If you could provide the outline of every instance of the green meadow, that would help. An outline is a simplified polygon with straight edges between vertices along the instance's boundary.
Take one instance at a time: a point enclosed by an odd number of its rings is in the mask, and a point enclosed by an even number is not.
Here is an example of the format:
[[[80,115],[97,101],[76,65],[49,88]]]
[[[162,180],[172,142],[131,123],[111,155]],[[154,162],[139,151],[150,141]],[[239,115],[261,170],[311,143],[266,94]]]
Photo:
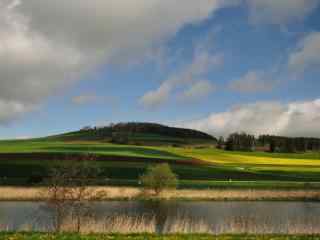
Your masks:
[[[107,160],[96,162],[102,170],[101,179],[107,179],[109,184],[116,185],[134,186],[138,184],[138,179],[144,172],[149,165],[161,160],[172,164],[173,169],[180,179],[180,187],[184,188],[239,187],[259,187],[263,188],[274,187],[291,188],[314,187],[318,188],[320,180],[320,153],[287,154],[255,152],[229,152],[217,149],[209,145],[188,145],[176,147],[170,146],[144,146],[112,144],[108,142],[96,141],[58,141],[54,138],[41,138],[43,139],[0,141],[0,173],[2,177],[0,184],[5,185],[26,185],[32,183],[32,178],[47,173],[52,163],[63,155],[66,160],[70,154],[79,155],[90,153],[102,157],[108,157]],[[40,153],[55,156],[49,159],[43,158],[25,159],[23,154],[35,155]],[[120,157],[125,158],[120,161]]]

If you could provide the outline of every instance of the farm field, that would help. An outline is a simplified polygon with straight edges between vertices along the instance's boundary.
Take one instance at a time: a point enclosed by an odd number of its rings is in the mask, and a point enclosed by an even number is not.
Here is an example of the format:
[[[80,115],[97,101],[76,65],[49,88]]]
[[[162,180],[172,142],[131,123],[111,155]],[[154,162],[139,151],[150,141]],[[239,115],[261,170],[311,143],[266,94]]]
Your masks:
[[[316,186],[315,182],[320,181],[320,153],[288,154],[276,154],[257,152],[229,152],[206,146],[183,146],[179,147],[165,146],[147,146],[123,145],[94,141],[57,141],[50,139],[34,139],[28,140],[0,141],[0,173],[3,177],[0,184],[5,185],[23,185],[30,184],[33,177],[47,172],[51,164],[57,160],[67,159],[69,155],[81,155],[86,153],[95,154],[102,160],[96,163],[101,167],[103,178],[108,178],[110,185],[124,185],[135,186],[139,176],[143,174],[147,167],[154,162],[165,162],[172,163],[172,168],[181,181],[180,186],[184,188],[233,187],[271,187],[275,185],[284,187],[293,186]],[[285,184],[275,184],[278,180]]]

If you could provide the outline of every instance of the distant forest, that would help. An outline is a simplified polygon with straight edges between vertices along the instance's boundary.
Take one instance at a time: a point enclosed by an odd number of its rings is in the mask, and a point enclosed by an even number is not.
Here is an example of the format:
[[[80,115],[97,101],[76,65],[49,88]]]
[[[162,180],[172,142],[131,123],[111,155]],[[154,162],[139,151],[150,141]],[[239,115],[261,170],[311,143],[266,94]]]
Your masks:
[[[111,137],[113,142],[121,143],[125,143],[131,135],[143,134],[147,134],[160,135],[168,137],[186,139],[199,139],[217,142],[217,139],[210,135],[206,133],[200,131],[189,129],[170,127],[163,125],[155,123],[127,122],[129,123],[124,123],[110,124],[109,126],[99,127],[93,127],[87,126],[80,130],[85,131],[93,133],[97,136],[104,137]]]
[[[280,136],[262,135],[257,138],[253,135],[248,134],[244,133],[232,133],[225,141],[221,136],[219,139],[217,144],[218,148],[224,149],[230,151],[260,151],[286,153],[295,153],[311,151],[320,151],[320,139],[316,138],[298,137],[296,138]]]

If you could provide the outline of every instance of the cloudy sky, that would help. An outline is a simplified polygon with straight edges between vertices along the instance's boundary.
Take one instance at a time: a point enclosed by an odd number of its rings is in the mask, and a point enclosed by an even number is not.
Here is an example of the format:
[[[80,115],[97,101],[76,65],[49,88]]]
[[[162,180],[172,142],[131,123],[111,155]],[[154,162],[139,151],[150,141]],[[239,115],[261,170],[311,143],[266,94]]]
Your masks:
[[[320,0],[102,0],[0,0],[0,138],[16,138],[42,136],[77,129],[86,125],[100,125],[121,121],[148,121],[199,129],[217,136],[237,131],[245,131],[256,134],[264,133],[294,136],[320,136]]]

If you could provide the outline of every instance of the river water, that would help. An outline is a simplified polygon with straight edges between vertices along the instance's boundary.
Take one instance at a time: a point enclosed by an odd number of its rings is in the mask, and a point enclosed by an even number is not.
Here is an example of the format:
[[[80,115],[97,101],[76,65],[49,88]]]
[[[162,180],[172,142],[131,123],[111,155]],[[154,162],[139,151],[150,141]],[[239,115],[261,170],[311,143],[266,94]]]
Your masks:
[[[163,233],[182,232],[188,233],[193,232],[224,233],[311,233],[320,233],[320,202],[267,202],[263,201],[253,202],[240,201],[202,202],[167,201],[161,202],[131,201],[109,201],[107,202],[93,202],[94,221],[90,219],[90,229],[86,226],[87,231],[106,232],[159,232]],[[0,227],[4,230],[26,230],[47,231],[52,229],[52,222],[49,213],[43,209],[43,203],[39,202],[0,202]]]

